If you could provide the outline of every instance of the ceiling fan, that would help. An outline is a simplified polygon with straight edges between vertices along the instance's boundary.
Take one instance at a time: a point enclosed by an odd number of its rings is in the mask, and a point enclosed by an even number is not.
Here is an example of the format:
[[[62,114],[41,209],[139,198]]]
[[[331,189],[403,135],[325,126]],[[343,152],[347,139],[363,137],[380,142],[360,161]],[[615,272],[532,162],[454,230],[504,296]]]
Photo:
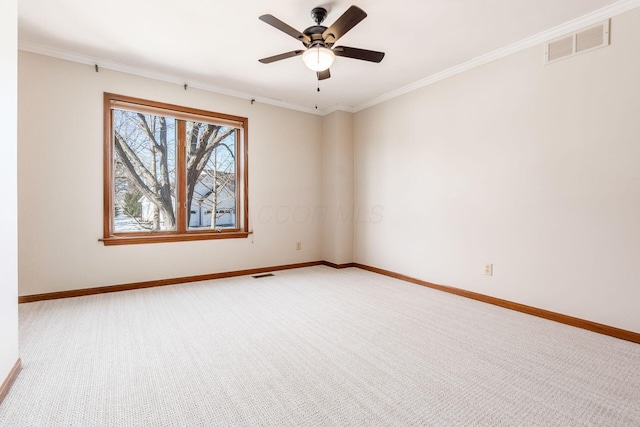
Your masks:
[[[258,61],[265,64],[301,55],[306,66],[317,73],[318,80],[323,80],[331,77],[329,69],[335,60],[335,56],[339,56],[379,63],[386,53],[344,46],[333,46],[339,39],[367,16],[363,10],[356,6],[352,6],[328,28],[321,25],[327,15],[327,10],[322,7],[316,7],[311,12],[311,17],[317,24],[309,27],[302,33],[270,14],[259,16],[260,20],[301,41],[306,49],[296,50],[265,58]]]

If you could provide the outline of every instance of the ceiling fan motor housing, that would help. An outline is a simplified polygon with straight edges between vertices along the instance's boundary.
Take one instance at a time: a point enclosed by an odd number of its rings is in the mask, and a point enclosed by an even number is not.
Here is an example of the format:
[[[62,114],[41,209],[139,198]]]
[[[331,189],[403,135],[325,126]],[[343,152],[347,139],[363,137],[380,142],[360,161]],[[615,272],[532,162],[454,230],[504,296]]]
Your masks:
[[[314,47],[319,45],[325,47],[325,42],[322,36],[327,27],[319,25],[313,26],[307,28],[302,32],[310,38],[310,43],[303,43],[307,47]]]

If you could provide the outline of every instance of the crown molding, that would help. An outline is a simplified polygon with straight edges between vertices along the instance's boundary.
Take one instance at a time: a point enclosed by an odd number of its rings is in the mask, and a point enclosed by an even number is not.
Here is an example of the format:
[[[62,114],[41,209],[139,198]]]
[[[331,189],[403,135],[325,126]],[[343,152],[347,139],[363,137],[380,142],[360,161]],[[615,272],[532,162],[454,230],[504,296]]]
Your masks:
[[[543,43],[566,34],[634,9],[640,6],[640,0],[622,0],[613,4],[540,33],[475,58],[471,60],[437,73],[361,104],[354,107],[352,111],[357,112],[381,103],[430,85],[445,79],[494,61]]]
[[[24,51],[89,65],[96,65],[103,68],[180,85],[186,84],[190,87],[200,89],[219,94],[226,95],[311,114],[323,116],[339,111],[355,113],[405,94],[412,92],[440,81],[540,44],[563,35],[634,9],[640,7],[640,0],[621,0],[613,4],[550,29],[450,68],[434,74],[393,91],[387,93],[355,106],[348,106],[337,104],[324,110],[319,110],[267,97],[253,95],[220,87],[199,81],[181,79],[177,76],[169,74],[156,72],[140,67],[136,67],[116,62],[103,60],[99,58],[59,49],[25,41],[18,41],[18,49]]]
[[[324,116],[333,113],[337,111],[342,111],[351,113],[355,113],[355,111],[353,107],[343,105],[339,104],[330,107],[326,109],[321,111],[321,115]]]
[[[311,108],[301,106],[272,98],[259,96],[237,91],[231,90],[195,80],[182,79],[178,76],[170,74],[156,72],[145,68],[132,66],[112,61],[103,60],[99,58],[25,41],[18,41],[18,48],[19,50],[93,66],[134,75],[157,80],[182,86],[186,84],[191,88],[195,88],[223,95],[231,96],[242,99],[253,100],[257,102],[316,115],[323,115],[322,112]]]

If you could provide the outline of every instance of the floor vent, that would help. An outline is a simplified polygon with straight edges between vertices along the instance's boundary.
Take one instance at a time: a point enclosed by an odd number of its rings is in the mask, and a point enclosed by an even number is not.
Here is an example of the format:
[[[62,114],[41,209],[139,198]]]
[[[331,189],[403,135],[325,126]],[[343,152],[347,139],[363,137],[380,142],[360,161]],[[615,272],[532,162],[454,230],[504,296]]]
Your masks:
[[[545,44],[545,63],[547,64],[582,53],[603,47],[608,46],[610,42],[609,31],[610,20],[606,20],[570,34],[565,35],[550,41]]]
[[[267,273],[265,274],[256,275],[252,276],[252,277],[257,279],[262,278],[274,276],[275,275],[271,273]]]

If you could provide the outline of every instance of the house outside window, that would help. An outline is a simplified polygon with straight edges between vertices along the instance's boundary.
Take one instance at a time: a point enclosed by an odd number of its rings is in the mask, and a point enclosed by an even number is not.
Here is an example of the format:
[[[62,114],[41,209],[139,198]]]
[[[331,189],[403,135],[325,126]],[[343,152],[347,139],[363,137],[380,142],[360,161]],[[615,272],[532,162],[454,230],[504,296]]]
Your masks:
[[[102,241],[107,245],[244,237],[248,236],[247,163],[247,132],[248,122],[246,118],[106,93],[104,97],[105,136],[104,141],[104,237]]]

